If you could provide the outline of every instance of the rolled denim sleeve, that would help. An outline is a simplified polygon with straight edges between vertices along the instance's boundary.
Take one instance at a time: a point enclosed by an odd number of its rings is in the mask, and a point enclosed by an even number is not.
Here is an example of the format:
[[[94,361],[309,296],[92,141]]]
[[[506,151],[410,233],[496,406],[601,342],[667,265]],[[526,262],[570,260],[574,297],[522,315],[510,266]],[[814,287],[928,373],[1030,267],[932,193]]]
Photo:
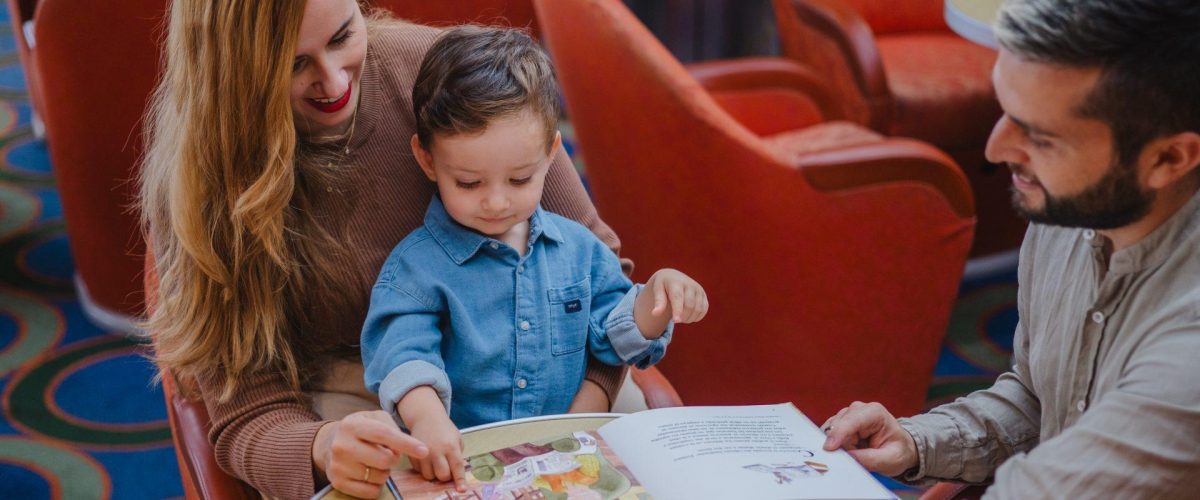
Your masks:
[[[622,363],[632,365],[640,369],[644,369],[657,363],[662,359],[672,338],[674,323],[669,322],[661,336],[653,340],[647,339],[639,329],[634,318],[634,306],[638,295],[645,286],[638,283],[631,288],[605,318],[600,329],[594,326],[589,336],[589,343],[594,352],[603,352],[605,356],[615,355]]]
[[[440,351],[442,332],[438,327],[440,314],[436,302],[413,288],[401,288],[393,283],[380,283],[374,288],[361,339],[362,360],[365,366],[364,381],[369,390],[379,395],[381,408],[389,412],[395,412],[395,406],[408,392],[419,386],[428,385],[434,388],[449,413],[451,397],[451,386]]]
[[[621,263],[613,252],[598,241],[593,245],[591,266],[592,300],[589,319],[588,346],[590,355],[600,362],[611,365],[631,365],[644,369],[658,362],[664,356],[673,331],[673,323],[669,323],[662,335],[656,340],[647,340],[634,322],[634,304],[643,285],[634,285],[622,271]]]

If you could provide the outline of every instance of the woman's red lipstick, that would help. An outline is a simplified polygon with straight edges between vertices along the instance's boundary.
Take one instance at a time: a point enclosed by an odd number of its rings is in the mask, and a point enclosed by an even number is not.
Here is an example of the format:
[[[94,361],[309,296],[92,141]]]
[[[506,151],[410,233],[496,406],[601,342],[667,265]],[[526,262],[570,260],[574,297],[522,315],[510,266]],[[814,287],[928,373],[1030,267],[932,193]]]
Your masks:
[[[346,92],[336,101],[328,103],[323,103],[310,98],[305,100],[311,105],[318,110],[325,113],[334,113],[344,108],[349,101],[352,93],[352,82],[348,82],[348,86]]]

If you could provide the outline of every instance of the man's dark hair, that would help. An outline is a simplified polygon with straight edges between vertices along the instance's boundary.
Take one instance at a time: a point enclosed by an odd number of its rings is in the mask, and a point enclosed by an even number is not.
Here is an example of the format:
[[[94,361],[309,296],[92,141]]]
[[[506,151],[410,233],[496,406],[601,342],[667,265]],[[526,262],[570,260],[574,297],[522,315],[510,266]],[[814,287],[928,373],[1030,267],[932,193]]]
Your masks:
[[[463,25],[448,30],[441,35],[426,54],[417,75],[412,95],[417,134],[421,147],[428,151],[432,143],[434,134],[453,134],[479,132],[485,129],[491,120],[528,108],[545,123],[547,148],[553,144],[559,112],[558,91],[553,66],[545,52],[524,32],[514,29]]]
[[[996,27],[997,40],[1004,49],[1025,60],[1071,67],[1100,67],[1103,73],[1079,112],[1084,116],[1098,119],[1110,125],[1118,160],[1124,165],[1131,165],[1150,140],[1186,131],[1200,132],[1200,0],[1006,0],[1001,8]]]

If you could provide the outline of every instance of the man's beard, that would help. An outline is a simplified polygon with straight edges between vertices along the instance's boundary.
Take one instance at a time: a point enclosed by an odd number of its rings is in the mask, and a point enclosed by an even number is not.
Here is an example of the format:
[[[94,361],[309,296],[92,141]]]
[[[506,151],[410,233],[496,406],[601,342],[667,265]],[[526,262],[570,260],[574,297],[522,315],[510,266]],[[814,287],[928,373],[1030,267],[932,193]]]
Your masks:
[[[1076,195],[1065,197],[1052,196],[1042,187],[1042,192],[1045,199],[1044,207],[1037,211],[1031,210],[1022,203],[1025,196],[1014,185],[1012,203],[1019,215],[1032,222],[1060,226],[1099,229],[1114,229],[1126,226],[1140,220],[1148,213],[1155,198],[1155,192],[1144,191],[1139,187],[1136,169],[1131,165],[1122,165],[1114,161],[1103,178]],[[1013,171],[1020,173],[1023,169],[1016,165],[1008,165]]]

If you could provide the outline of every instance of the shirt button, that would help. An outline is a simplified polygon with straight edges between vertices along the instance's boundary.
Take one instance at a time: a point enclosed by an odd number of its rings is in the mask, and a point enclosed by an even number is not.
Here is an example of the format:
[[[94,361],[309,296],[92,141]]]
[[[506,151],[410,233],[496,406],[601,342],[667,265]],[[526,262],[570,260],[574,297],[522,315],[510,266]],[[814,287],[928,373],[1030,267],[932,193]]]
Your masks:
[[[1091,229],[1087,229],[1083,232],[1083,236],[1086,240],[1090,240],[1094,239],[1095,235],[1095,231]]]
[[[1077,403],[1076,407],[1079,412],[1083,412],[1086,408],[1087,405],[1086,402],[1081,400]]]
[[[492,249],[498,249],[499,247],[499,243],[497,242],[492,242],[491,241],[490,246]]]
[[[523,378],[519,378],[516,382],[516,384],[519,389],[523,389],[527,387],[527,383],[526,379]]]
[[[1094,311],[1091,316],[1092,321],[1098,324],[1102,324],[1105,320],[1105,316],[1102,312],[1098,311]]]
[[[523,265],[519,265],[517,268],[517,272],[522,274],[525,269]]]
[[[527,321],[521,321],[520,325],[519,323],[519,328],[524,331],[528,331],[530,328],[530,323]]]

